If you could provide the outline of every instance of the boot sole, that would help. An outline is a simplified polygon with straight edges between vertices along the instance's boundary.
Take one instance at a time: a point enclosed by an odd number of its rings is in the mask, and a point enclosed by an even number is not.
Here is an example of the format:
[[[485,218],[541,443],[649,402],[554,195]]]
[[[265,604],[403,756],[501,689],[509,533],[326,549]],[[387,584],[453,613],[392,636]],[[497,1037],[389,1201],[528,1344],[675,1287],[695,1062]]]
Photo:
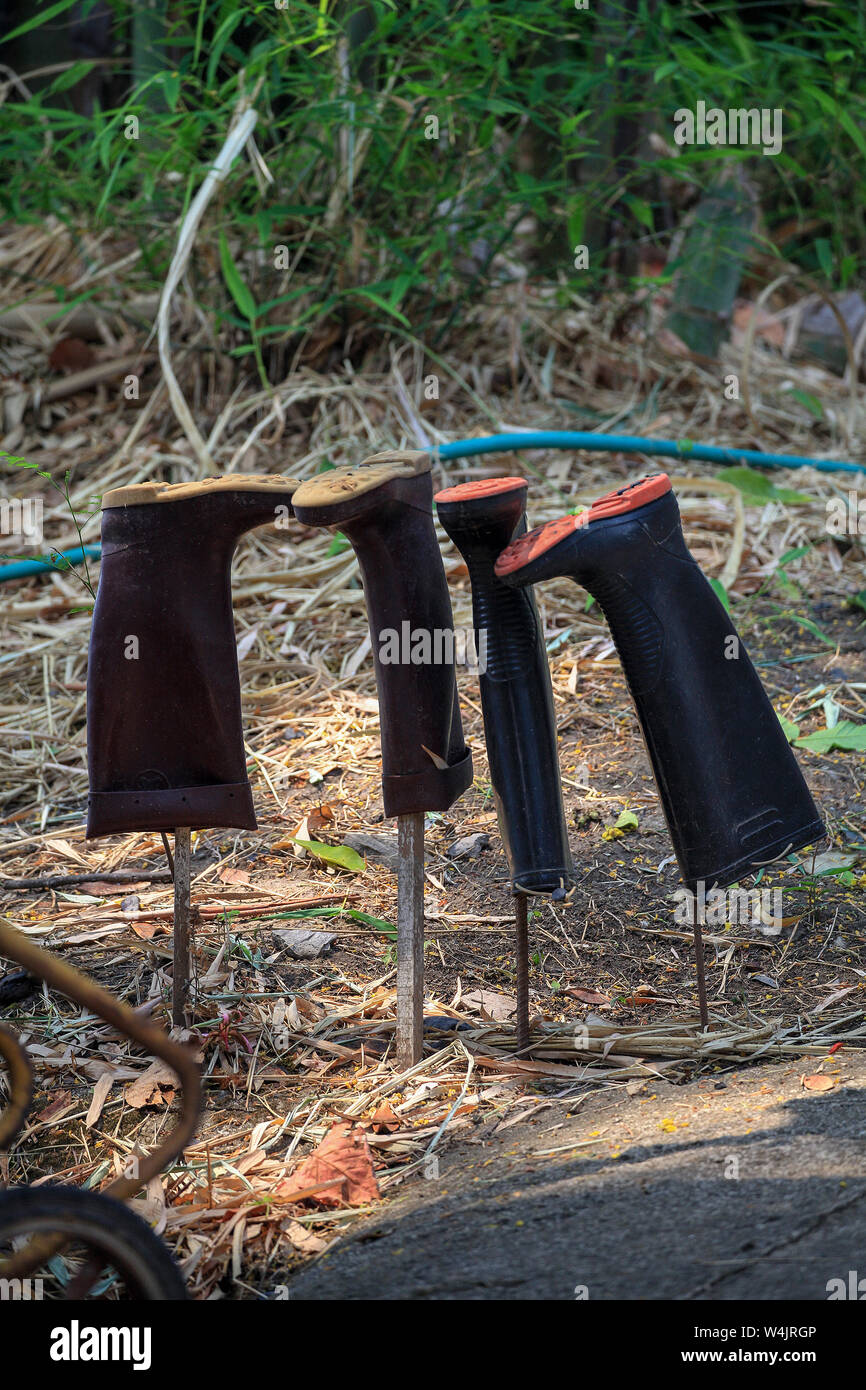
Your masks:
[[[302,483],[291,501],[297,518],[306,525],[337,526],[350,522],[359,515],[369,513],[371,506],[389,500],[389,494],[398,492],[400,483],[431,472],[432,464],[431,455],[421,451],[387,451],[372,456],[358,466],[330,470]],[[378,492],[380,496],[375,498],[371,495]]]
[[[175,484],[152,482],[129,485],[110,490],[103,497],[103,509],[174,502],[217,493],[246,492],[266,493],[287,493],[290,497],[300,486],[299,479],[278,475],[249,475],[237,474]]]

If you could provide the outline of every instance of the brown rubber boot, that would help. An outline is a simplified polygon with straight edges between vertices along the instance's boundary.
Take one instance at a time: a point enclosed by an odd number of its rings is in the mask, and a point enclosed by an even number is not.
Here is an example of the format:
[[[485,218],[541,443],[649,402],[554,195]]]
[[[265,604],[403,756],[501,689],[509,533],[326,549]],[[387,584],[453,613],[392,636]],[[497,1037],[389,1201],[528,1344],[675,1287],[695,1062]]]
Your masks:
[[[302,483],[292,501],[295,514],[304,525],[338,527],[352,543],[359,561],[367,606],[379,697],[384,812],[389,817],[448,808],[472,783],[472,760],[463,737],[453,662],[453,620],[446,578],[432,518],[431,458],[427,453],[395,450],[373,456],[358,467],[335,469]]]
[[[230,475],[192,483],[131,485],[108,492],[103,500],[101,573],[90,642],[87,703],[89,779],[87,837],[146,830],[214,827],[257,828],[244,753],[240,688],[231,598],[230,565],[238,537],[265,523],[287,524],[297,480],[277,475]]]

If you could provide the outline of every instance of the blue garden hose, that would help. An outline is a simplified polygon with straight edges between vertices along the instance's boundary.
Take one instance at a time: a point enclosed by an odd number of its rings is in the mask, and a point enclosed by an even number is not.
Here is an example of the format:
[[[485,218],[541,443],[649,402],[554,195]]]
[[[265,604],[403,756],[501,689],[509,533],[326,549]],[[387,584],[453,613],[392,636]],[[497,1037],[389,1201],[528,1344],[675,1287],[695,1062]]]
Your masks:
[[[71,566],[82,563],[86,558],[99,558],[102,548],[98,545],[89,545],[55,553],[51,559],[37,559],[16,561],[0,567],[0,582],[36,575],[55,572],[63,572]]]
[[[797,468],[809,466],[823,472],[865,473],[866,465],[853,462],[764,453],[760,451],[704,445],[685,440],[681,441],[652,439],[635,436],[617,436],[586,432],[558,431],[529,431],[462,440],[439,446],[436,451],[442,460],[500,451],[559,448],[603,452],[641,453],[645,455],[729,465],[748,464],[760,468]]]
[[[527,431],[460,440],[438,446],[434,451],[441,460],[469,457],[480,454],[528,449],[564,449],[641,454],[684,461],[689,460],[733,466],[746,464],[761,468],[795,468],[810,467],[822,472],[866,473],[866,465],[848,461],[773,454],[752,450],[705,445],[686,440],[678,441],[571,431]],[[59,553],[53,561],[39,560],[18,561],[0,567],[0,582],[45,573],[61,571],[88,558],[99,558],[101,546],[91,545]]]

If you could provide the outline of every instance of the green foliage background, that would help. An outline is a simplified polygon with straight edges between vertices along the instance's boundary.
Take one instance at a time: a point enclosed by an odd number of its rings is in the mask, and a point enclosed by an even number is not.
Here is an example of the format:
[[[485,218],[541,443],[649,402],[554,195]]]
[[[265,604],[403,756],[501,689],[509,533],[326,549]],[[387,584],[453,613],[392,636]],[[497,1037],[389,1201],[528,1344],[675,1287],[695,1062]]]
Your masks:
[[[651,243],[676,225],[678,199],[709,184],[720,159],[746,160],[761,189],[768,244],[784,228],[784,253],[834,289],[851,283],[866,248],[863,189],[866,148],[866,8],[862,0],[816,6],[592,0],[584,11],[569,0],[371,0],[367,6],[327,0],[240,4],[235,0],[160,0],[143,25],[134,5],[113,0],[117,57],[112,70],[116,104],[77,112],[70,93],[91,66],[82,62],[34,85],[31,99],[10,88],[0,109],[1,215],[19,224],[38,223],[51,213],[78,234],[108,229],[142,249],[128,282],[141,290],[162,284],[180,219],[221,145],[241,94],[253,95],[260,118],[255,138],[275,181],[260,189],[246,160],[239,160],[199,234],[195,289],[213,312],[262,344],[286,340],[331,318],[411,327],[433,345],[489,290],[527,213],[537,224],[534,249],[518,251],[534,274],[583,292],[611,268],[593,255],[590,274],[574,272],[571,251],[599,223],[622,244]],[[749,150],[648,147],[651,132],[672,146],[673,112],[701,99],[721,107],[782,107],[785,145],[776,159]],[[68,20],[72,0],[40,6],[0,47],[0,57]],[[640,130],[640,145],[615,159],[606,146],[611,130],[630,120]],[[352,165],[353,178],[335,216],[326,216],[335,180]],[[372,32],[353,47],[346,38],[360,7],[371,18]],[[276,245],[287,246],[291,271],[273,272]],[[129,115],[140,121],[140,140],[124,137]],[[428,116],[439,118],[439,139],[424,137]]]

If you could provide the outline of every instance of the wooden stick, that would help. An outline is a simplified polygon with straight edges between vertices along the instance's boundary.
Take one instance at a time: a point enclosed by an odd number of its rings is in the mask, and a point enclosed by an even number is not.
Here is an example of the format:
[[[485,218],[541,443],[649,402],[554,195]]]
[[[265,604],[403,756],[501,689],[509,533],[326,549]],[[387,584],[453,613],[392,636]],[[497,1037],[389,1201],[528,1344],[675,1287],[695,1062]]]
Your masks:
[[[172,1022],[175,1027],[187,1026],[191,971],[190,942],[190,828],[180,827],[174,831],[174,964],[172,990]]]
[[[30,403],[34,405],[37,399],[42,404],[59,400],[108,380],[121,376],[133,370],[141,371],[153,361],[157,354],[137,352],[126,356],[98,363],[52,382],[40,391],[34,391],[30,397]]]
[[[402,1071],[421,1061],[423,1040],[424,962],[423,948],[424,817],[420,812],[398,817],[397,985],[396,1061]]]
[[[137,882],[167,882],[172,878],[169,870],[120,870],[102,873],[97,870],[65,875],[54,875],[17,878],[0,878],[0,890],[10,889],[21,890],[48,890],[85,884],[89,882],[107,882],[121,885]]]

